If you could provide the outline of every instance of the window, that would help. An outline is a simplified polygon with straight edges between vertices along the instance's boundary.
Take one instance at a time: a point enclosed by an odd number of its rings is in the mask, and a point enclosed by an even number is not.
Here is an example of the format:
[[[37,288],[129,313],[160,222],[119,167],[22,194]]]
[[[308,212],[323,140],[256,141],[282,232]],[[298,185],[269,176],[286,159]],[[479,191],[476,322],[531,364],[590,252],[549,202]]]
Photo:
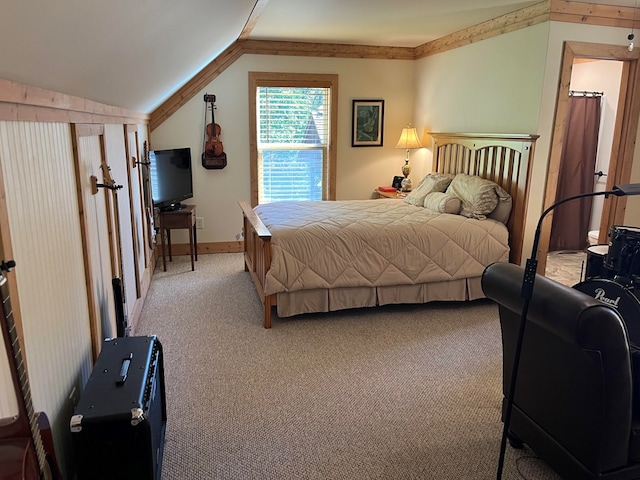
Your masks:
[[[252,204],[267,203],[288,200],[306,201],[335,199],[335,142],[337,75],[280,74],[250,72],[251,173]]]

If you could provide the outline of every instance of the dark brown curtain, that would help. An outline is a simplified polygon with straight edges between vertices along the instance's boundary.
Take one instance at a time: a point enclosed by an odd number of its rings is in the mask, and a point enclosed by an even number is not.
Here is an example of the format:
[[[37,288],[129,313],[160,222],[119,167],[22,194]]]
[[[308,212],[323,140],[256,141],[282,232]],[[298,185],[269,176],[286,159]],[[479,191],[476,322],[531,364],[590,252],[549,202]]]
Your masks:
[[[558,201],[568,197],[593,191],[601,107],[601,95],[575,95],[570,97],[561,158],[556,199]],[[582,250],[588,246],[588,234],[590,221],[592,198],[587,198],[565,203],[558,207],[553,214],[549,251],[568,250]]]

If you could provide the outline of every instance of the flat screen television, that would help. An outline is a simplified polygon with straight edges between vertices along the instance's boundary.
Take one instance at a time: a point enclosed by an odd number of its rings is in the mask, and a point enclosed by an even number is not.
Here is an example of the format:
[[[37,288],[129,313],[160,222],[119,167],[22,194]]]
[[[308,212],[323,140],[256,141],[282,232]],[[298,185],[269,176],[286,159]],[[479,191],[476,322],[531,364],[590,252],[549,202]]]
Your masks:
[[[187,147],[172,149],[150,151],[150,177],[154,207],[158,207],[162,211],[177,210],[183,208],[180,202],[193,196],[191,150]]]

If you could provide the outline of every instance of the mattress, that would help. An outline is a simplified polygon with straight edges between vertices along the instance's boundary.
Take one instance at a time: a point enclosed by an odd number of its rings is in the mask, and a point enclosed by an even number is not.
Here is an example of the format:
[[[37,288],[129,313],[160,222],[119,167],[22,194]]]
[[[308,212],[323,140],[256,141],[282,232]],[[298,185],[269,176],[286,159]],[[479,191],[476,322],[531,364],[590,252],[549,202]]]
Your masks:
[[[281,202],[259,205],[254,209],[271,234],[271,265],[265,279],[265,294],[288,293],[306,290],[349,289],[357,287],[388,287],[402,285],[421,285],[480,277],[485,267],[494,262],[509,261],[508,229],[499,221],[470,219],[459,215],[443,214],[393,199],[369,200],[307,202]]]

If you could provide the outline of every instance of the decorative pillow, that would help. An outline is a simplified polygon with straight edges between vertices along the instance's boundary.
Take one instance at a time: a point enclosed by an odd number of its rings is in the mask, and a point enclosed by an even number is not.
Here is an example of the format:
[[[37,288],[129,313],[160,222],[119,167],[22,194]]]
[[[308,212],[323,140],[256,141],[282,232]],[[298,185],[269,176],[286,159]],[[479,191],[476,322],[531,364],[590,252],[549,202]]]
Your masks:
[[[460,215],[471,218],[482,219],[486,219],[486,215],[494,211],[498,203],[498,196],[496,192],[497,183],[491,181],[477,176],[473,176],[465,174],[457,174],[445,192],[461,199],[462,207]]]
[[[443,192],[432,192],[427,194],[424,201],[424,207],[430,210],[436,211],[440,213],[459,214],[461,207],[461,202],[459,198]]]
[[[510,215],[512,207],[512,197],[503,189],[500,186],[496,185],[495,190],[498,197],[498,205],[492,212],[487,215],[487,217],[498,221],[504,224],[508,222]]]
[[[405,197],[404,202],[420,207],[424,206],[424,200],[426,195],[432,192],[444,192],[447,188],[453,179],[454,175],[438,173],[432,173],[425,176],[420,182],[416,188]]]

